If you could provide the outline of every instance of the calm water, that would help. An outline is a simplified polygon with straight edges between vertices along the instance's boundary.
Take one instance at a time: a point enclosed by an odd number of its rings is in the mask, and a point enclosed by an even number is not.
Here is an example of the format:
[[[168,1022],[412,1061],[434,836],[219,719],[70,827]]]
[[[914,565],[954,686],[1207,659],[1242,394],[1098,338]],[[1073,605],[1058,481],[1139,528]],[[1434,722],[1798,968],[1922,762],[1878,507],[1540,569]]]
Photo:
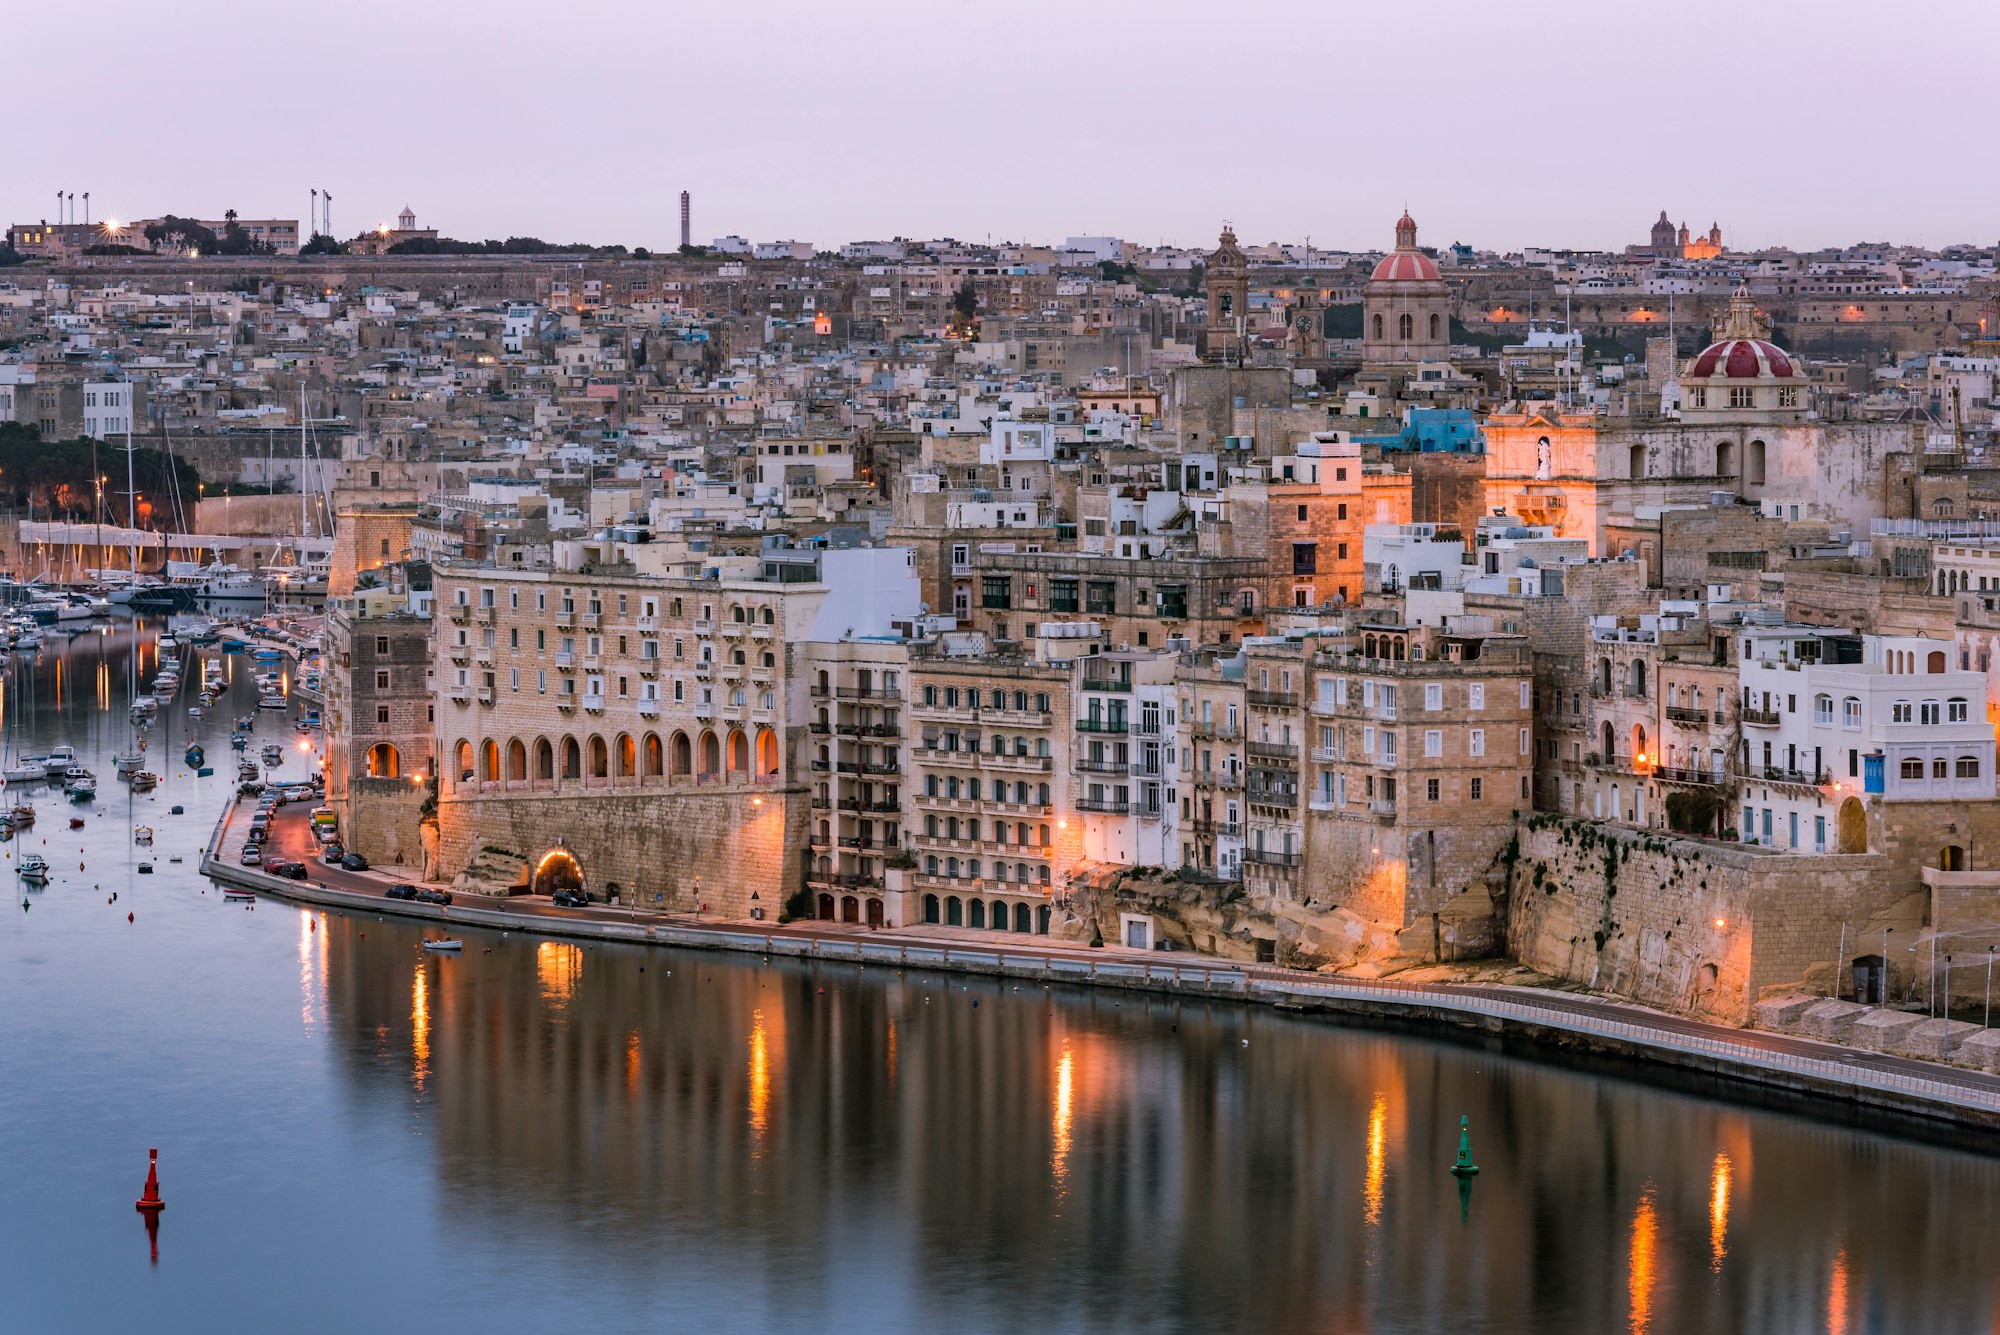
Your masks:
[[[122,625],[10,669],[4,704],[30,750],[67,740],[98,753],[103,809],[72,835],[56,794],[24,846],[48,853],[60,879],[0,915],[0,1331],[1034,1331],[1951,1332],[1995,1329],[1998,1161],[1441,1043],[1324,1026],[1267,1012],[933,977],[470,934],[463,959],[420,958],[413,927],[289,908],[228,906],[192,869],[229,783],[228,720],[249,708],[248,662],[234,659],[232,694],[201,724],[165,709],[150,754],[167,781],[150,802],[111,780],[110,753],[124,743],[129,629]],[[160,1146],[164,1197],[155,1265],[133,1205],[150,1145]],[[1471,1115],[1482,1173],[1465,1203],[1448,1174],[1460,1113]],[[132,824],[156,827],[159,875],[133,877]],[[225,768],[200,781],[179,760],[191,729]],[[298,738],[266,715],[257,740]]]

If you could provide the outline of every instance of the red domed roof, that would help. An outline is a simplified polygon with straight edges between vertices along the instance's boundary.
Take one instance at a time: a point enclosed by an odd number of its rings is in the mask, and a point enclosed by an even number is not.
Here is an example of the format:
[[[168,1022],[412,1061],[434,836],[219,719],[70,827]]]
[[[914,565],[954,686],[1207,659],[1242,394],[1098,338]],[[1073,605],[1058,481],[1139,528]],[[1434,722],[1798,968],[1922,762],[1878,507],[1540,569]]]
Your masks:
[[[1786,352],[1771,342],[1762,339],[1734,338],[1715,342],[1698,355],[1689,371],[1690,378],[1721,377],[1731,379],[1788,379],[1800,375],[1799,369]]]
[[[1420,251],[1399,249],[1387,255],[1374,267],[1370,282],[1401,281],[1415,281],[1434,282],[1441,281],[1440,271],[1434,261]]]

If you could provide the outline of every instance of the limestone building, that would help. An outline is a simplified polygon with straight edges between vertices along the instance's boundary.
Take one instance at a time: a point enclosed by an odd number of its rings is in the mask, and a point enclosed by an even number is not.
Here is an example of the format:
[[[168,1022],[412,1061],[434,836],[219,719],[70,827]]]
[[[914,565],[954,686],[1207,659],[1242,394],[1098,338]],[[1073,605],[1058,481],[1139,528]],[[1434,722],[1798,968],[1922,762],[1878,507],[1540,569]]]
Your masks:
[[[1364,371],[1407,370],[1422,362],[1441,362],[1449,360],[1451,295],[1435,261],[1417,247],[1417,224],[1406,212],[1395,224],[1395,248],[1375,265],[1363,294],[1363,329],[1362,350]]]

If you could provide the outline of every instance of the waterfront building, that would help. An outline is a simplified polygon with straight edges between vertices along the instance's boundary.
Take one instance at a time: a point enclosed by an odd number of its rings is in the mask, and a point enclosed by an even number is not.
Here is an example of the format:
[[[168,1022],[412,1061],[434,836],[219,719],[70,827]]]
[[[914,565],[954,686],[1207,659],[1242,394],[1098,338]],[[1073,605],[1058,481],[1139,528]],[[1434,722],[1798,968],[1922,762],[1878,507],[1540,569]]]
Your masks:
[[[806,725],[812,830],[810,838],[811,865],[806,877],[810,916],[823,920],[899,927],[914,921],[907,869],[898,867],[908,846],[908,809],[903,799],[911,775],[903,762],[910,702],[907,690],[911,651],[901,638],[871,637],[810,642],[800,647],[810,713]]]
[[[335,812],[348,847],[376,864],[408,867],[421,876],[436,872],[425,846],[422,825],[435,800],[438,771],[435,733],[437,697],[432,677],[432,624],[428,613],[429,571],[420,565],[387,567],[374,585],[328,598],[323,645],[326,662],[322,716],[327,803]]]

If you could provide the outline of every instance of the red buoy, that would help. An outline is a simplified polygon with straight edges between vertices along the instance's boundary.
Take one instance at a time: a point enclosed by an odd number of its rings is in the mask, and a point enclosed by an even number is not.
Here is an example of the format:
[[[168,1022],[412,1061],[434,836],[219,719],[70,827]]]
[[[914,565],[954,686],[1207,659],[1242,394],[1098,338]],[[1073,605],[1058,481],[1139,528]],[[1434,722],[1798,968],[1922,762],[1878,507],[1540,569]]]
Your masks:
[[[164,1203],[160,1195],[157,1174],[157,1148],[151,1148],[149,1152],[149,1169],[143,1193],[134,1205],[137,1211],[148,1214],[154,1214],[164,1209]]]
[[[128,912],[128,923],[134,922],[134,915],[132,912]]]

